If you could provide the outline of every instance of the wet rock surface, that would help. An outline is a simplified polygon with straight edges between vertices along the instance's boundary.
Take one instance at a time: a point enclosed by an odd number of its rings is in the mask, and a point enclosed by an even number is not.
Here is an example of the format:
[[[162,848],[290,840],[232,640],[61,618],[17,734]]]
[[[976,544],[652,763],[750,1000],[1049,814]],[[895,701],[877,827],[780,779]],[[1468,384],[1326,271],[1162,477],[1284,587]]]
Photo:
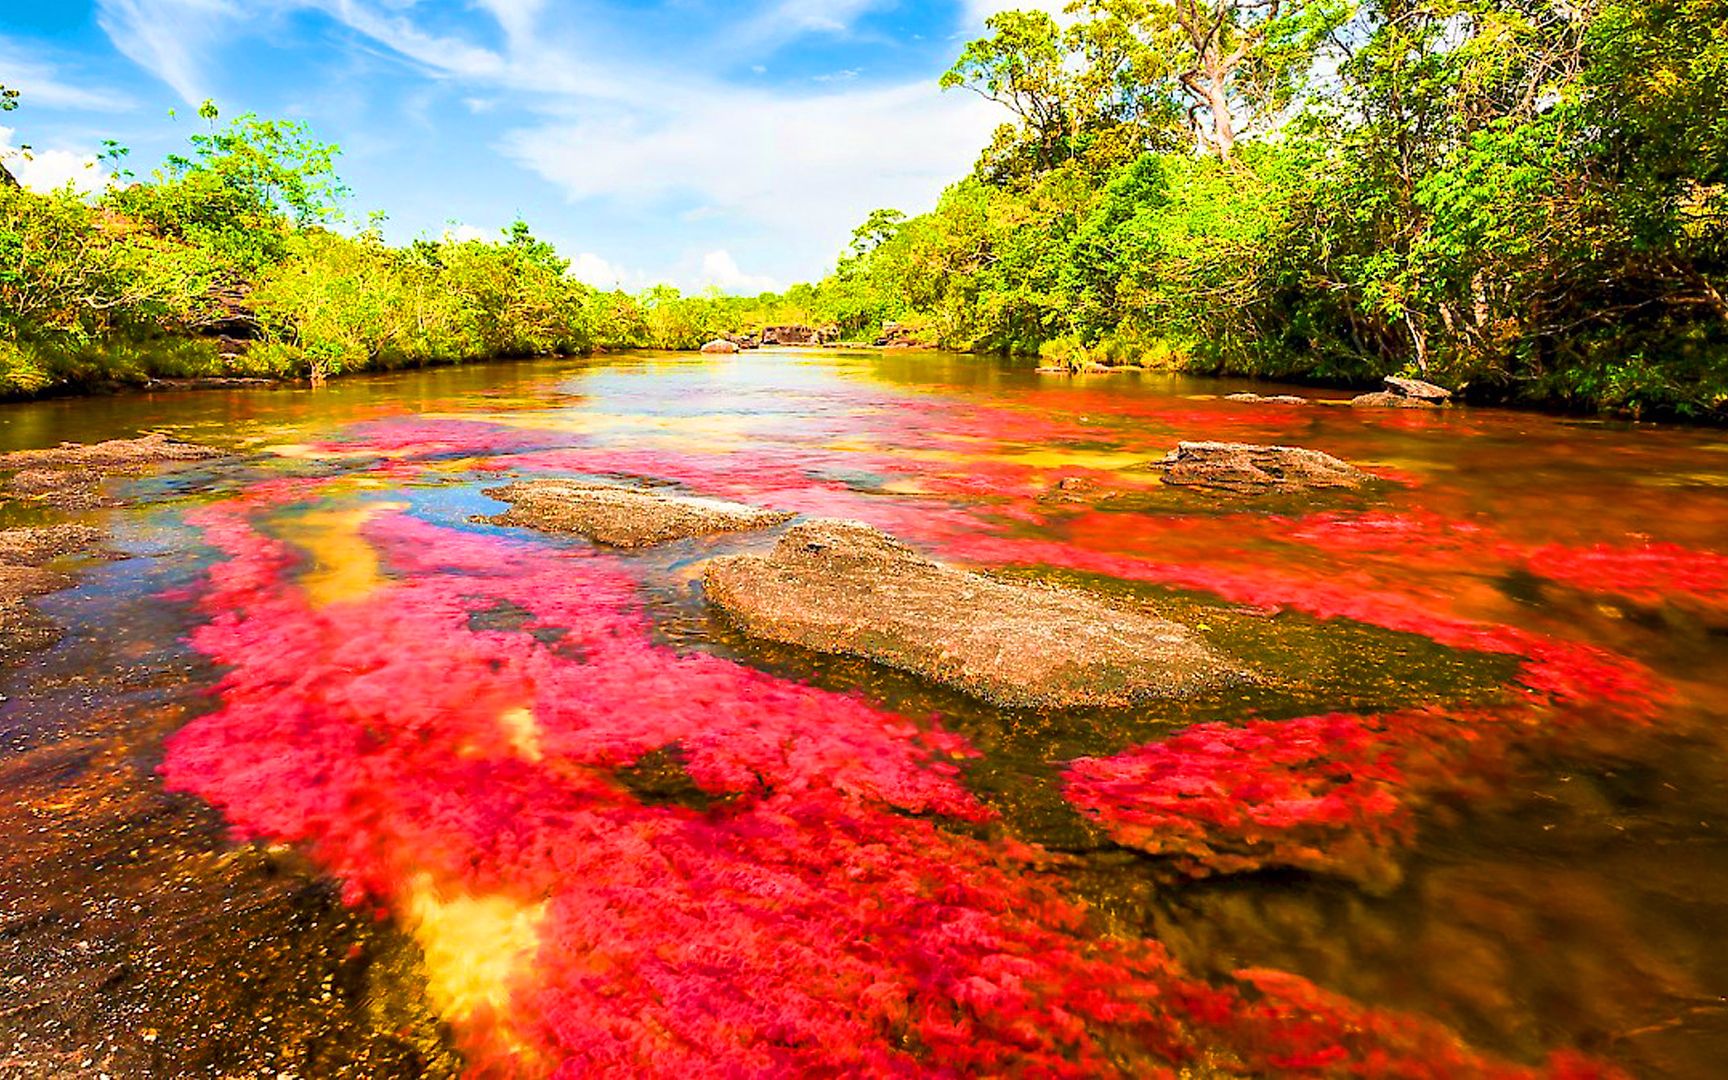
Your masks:
[[[1165,484],[1182,487],[1194,487],[1247,495],[1333,489],[1359,489],[1373,482],[1375,477],[1331,455],[1305,448],[1212,442],[1184,442],[1161,463]]]
[[[640,548],[702,536],[767,528],[791,520],[792,514],[717,500],[691,497],[609,483],[558,480],[520,482],[485,492],[489,496],[512,506],[506,513],[483,519],[490,524],[580,535],[606,545],[625,548]]]
[[[1310,404],[1309,399],[1293,395],[1262,395],[1255,393],[1239,393],[1226,396],[1226,400],[1237,403],[1252,404],[1262,404],[1292,406],[1302,406]]]
[[[224,456],[220,450],[176,441],[157,433],[133,439],[87,444],[66,443],[51,449],[17,451],[0,455],[0,473],[11,473],[5,484],[5,494],[37,501],[62,510],[82,511],[120,504],[102,490],[102,481],[109,476],[136,475],[156,465],[202,461]]]
[[[821,346],[838,339],[838,329],[834,327],[814,327],[803,325],[769,326],[762,331],[761,344],[765,346]]]
[[[793,527],[769,556],[731,556],[711,562],[704,580],[707,596],[747,635],[824,652],[860,657],[916,674],[1000,706],[1060,708],[1123,706],[1146,700],[1185,698],[1250,679],[1242,668],[1180,624],[1140,611],[1117,607],[1081,590],[997,580],[929,560],[888,535],[856,522],[815,521]]]

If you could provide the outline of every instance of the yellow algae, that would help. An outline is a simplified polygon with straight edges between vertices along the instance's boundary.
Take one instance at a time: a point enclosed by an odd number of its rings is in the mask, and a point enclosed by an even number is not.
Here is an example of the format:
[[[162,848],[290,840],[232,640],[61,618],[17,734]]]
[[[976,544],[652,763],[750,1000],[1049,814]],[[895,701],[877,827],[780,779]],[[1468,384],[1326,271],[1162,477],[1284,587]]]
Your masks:
[[[261,452],[292,460],[332,460],[380,457],[379,452],[366,450],[337,450],[321,449],[308,444],[276,444],[260,447]]]
[[[1035,468],[1053,469],[1066,468],[1083,468],[1101,471],[1116,471],[1146,464],[1150,460],[1148,454],[1116,451],[1080,451],[1054,447],[1037,449],[1015,454],[988,455],[993,458]]]
[[[376,550],[361,536],[362,529],[372,520],[384,514],[408,510],[408,503],[379,501],[344,509],[310,510],[277,521],[275,531],[279,537],[306,552],[312,564],[302,575],[299,582],[312,605],[319,607],[365,599],[387,584]]]
[[[518,708],[504,713],[500,718],[500,724],[509,739],[510,744],[517,754],[527,761],[538,762],[543,756],[540,739],[540,728],[531,708]]]
[[[477,1015],[499,1018],[507,1016],[513,987],[520,973],[531,963],[537,951],[547,912],[546,903],[530,903],[504,895],[476,896],[443,893],[423,874],[411,886],[406,911],[410,930],[423,951],[428,997],[437,1012],[451,1022],[460,1022]]]
[[[660,432],[721,437],[735,437],[757,432],[762,424],[761,416],[734,412],[675,415],[600,412],[589,410],[562,410],[556,412],[427,414],[427,420],[449,419],[483,423],[501,427],[553,433],[586,434],[597,432]]]
[[[911,496],[929,494],[929,490],[927,486],[918,480],[910,478],[898,478],[885,483],[875,489],[883,494],[904,495]]]

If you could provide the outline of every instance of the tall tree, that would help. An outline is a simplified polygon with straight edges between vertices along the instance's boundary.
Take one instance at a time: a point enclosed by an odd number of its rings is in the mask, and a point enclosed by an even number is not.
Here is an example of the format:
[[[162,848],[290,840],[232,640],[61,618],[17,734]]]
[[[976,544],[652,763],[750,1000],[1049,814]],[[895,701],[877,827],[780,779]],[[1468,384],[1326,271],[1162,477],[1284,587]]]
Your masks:
[[[1276,124],[1296,96],[1329,29],[1343,20],[1347,8],[1333,0],[1077,0],[1070,10],[1082,19],[1080,34],[1132,42],[1123,71],[1179,107],[1197,148],[1230,161],[1241,138]]]

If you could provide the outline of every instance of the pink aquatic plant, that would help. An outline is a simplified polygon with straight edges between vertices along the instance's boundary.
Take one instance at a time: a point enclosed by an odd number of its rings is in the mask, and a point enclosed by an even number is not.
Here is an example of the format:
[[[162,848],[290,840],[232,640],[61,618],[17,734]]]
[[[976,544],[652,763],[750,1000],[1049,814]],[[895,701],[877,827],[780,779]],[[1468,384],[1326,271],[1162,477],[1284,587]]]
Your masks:
[[[979,833],[994,817],[961,785],[957,763],[974,753],[962,738],[865,703],[654,642],[631,576],[612,559],[428,525],[385,506],[352,517],[378,566],[342,598],[319,605],[305,583],[314,566],[264,527],[324,488],[302,481],[203,509],[192,516],[224,558],[211,568],[195,647],[226,668],[218,709],[172,738],[162,772],[170,785],[218,805],[241,838],[300,844],[346,885],[348,898],[407,918],[426,896],[492,898],[537,915],[534,945],[497,1000],[455,1018],[475,1073],[503,1075],[1169,1075],[1185,1064],[1226,1072],[1385,1076],[1583,1075],[1565,1058],[1535,1071],[1482,1058],[1437,1024],[1356,1007],[1288,974],[1254,973],[1217,987],[1184,975],[1156,942],[1099,936],[1035,847]],[[1381,796],[1402,782],[1381,728],[1341,717],[1244,729],[1194,729],[1169,751],[1093,771],[1088,782],[1153,784],[1172,800],[1200,792],[1215,823],[1258,827],[1298,845],[1314,826],[1402,830],[1398,807]],[[654,796],[632,772],[654,754],[677,764],[696,794]],[[1137,828],[1164,828],[1151,805]],[[1277,767],[1253,776],[1250,753]]]

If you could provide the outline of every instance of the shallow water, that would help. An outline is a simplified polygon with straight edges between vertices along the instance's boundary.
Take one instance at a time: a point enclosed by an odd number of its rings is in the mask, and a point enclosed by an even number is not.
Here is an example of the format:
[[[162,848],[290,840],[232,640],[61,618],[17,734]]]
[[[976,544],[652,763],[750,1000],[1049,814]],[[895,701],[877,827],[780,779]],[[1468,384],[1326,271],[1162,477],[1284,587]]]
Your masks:
[[[120,484],[136,507],[98,513],[130,561],[86,560],[80,585],[40,604],[69,628],[63,644],[0,678],[15,843],[0,890],[0,1072],[297,1068],[319,1075],[407,1075],[451,1069],[536,1076],[560,1067],[658,1072],[1209,1072],[1477,1074],[1518,1065],[1679,1077],[1716,1075],[1728,1052],[1728,557],[1728,436],[1474,409],[1432,414],[1228,403],[1237,383],[1149,376],[1044,377],[967,356],[825,353],[618,357],[453,369],[341,381],[325,391],[224,391],[43,403],[0,410],[0,451],[161,431],[234,451],[235,457]],[[626,553],[484,525],[487,488],[518,474],[636,478],[807,515],[863,519],[936,556],[996,573],[1084,587],[1184,622],[1259,673],[1255,684],[1185,702],[1090,714],[998,710],[868,663],[750,642],[706,606],[698,584],[705,559],[772,546],[773,531]],[[1246,500],[1164,488],[1143,465],[1192,438],[1295,444],[1334,453],[1382,477],[1368,492]],[[208,953],[252,950],[253,991],[196,946],[208,903]],[[0,523],[42,521],[44,510],[0,502]],[[175,869],[146,866],[128,829]],[[353,926],[335,896],[383,922]],[[66,992],[44,1005],[39,973]]]

